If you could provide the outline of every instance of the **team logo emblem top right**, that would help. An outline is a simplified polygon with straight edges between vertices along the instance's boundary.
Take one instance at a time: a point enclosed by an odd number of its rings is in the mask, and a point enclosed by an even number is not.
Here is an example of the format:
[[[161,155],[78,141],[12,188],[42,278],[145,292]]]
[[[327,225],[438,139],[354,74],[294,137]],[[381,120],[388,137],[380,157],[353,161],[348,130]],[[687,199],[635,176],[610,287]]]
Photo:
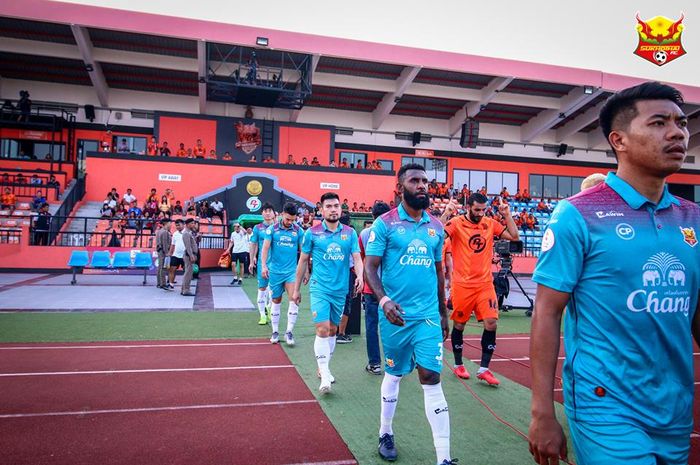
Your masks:
[[[675,21],[663,16],[657,16],[644,21],[640,17],[638,12],[636,16],[637,22],[636,30],[639,36],[639,42],[637,48],[634,53],[644,59],[658,66],[662,66],[686,54],[681,42],[681,36],[684,29],[683,20],[685,16],[681,13],[680,19]]]

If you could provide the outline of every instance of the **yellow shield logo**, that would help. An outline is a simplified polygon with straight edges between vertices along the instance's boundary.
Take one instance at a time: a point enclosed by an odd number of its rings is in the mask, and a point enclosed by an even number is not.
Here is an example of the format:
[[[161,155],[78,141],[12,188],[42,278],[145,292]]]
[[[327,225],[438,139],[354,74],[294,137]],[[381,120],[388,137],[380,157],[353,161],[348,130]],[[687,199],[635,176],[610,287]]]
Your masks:
[[[261,193],[263,189],[262,185],[259,181],[255,180],[253,180],[247,183],[246,189],[249,195],[253,196],[257,196]]]

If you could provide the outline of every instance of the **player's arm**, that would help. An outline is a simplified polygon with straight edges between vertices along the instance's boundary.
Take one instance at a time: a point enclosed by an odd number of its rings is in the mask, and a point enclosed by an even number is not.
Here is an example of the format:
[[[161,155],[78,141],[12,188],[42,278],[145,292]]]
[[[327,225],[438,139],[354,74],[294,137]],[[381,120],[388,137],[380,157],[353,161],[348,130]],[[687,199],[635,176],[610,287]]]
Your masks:
[[[307,265],[305,268],[305,273],[303,274],[302,281],[304,285],[308,284],[310,277],[310,267]],[[302,240],[298,240],[298,265],[299,263],[300,259],[302,252],[303,254],[302,247]],[[307,255],[307,263],[309,262],[308,257]]]
[[[446,340],[449,334],[449,328],[445,292],[445,275],[443,267],[443,262],[441,261],[435,263],[435,267],[437,275],[437,289],[439,309],[443,334],[443,340]]]
[[[700,294],[698,297],[698,303],[692,323],[692,327],[691,328],[693,336],[697,344],[700,345]]]
[[[265,238],[263,246],[261,256],[262,265],[261,272],[262,277],[269,280],[269,271],[267,265],[268,258],[271,245],[271,239]]]
[[[445,257],[444,264],[445,286],[449,288],[451,286],[453,269],[453,260],[451,252],[446,252]]]
[[[361,294],[364,284],[363,261],[360,252],[353,252],[352,254],[354,266],[354,270],[356,277],[354,289],[355,296]]]
[[[292,299],[298,306],[301,301],[301,286],[305,276],[308,277],[309,263],[309,254],[304,252],[300,252],[299,258],[297,266],[294,286],[294,290],[292,295]]]
[[[534,457],[535,462],[545,464],[551,463],[549,459],[565,458],[567,454],[566,440],[561,427],[556,418],[553,395],[555,375],[560,343],[561,318],[570,295],[564,292],[560,292],[543,285],[538,285],[535,302],[535,309],[532,320],[530,339],[530,351],[532,386],[531,414],[532,418],[529,431],[530,443],[530,450]]]
[[[444,210],[442,215],[440,216],[440,220],[443,224],[447,223],[452,216],[457,212],[460,205],[458,201],[454,198],[450,198],[450,199]]]
[[[507,203],[501,202],[498,207],[499,211],[504,218],[506,222],[506,228],[503,232],[500,237],[507,240],[512,241],[519,241],[519,231],[517,226],[512,216],[509,205]]]
[[[252,270],[256,267],[257,263],[257,259],[258,245],[256,240],[256,242],[252,242],[252,238],[251,241],[249,249],[249,270],[252,275]]]

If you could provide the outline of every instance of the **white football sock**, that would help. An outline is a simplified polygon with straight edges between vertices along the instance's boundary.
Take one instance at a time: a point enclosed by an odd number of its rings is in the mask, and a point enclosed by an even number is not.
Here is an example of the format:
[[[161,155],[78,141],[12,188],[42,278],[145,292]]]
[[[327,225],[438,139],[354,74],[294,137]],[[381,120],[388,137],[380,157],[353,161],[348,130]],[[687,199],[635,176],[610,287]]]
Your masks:
[[[398,401],[399,389],[401,378],[396,376],[385,373],[381,387],[381,411],[379,436],[386,434],[393,435],[392,423]]]
[[[272,305],[271,314],[271,319],[272,331],[274,332],[278,332],[279,330],[280,313],[281,303],[274,303],[273,301]]]
[[[433,385],[422,385],[424,392],[425,412],[432,431],[437,457],[437,463],[439,464],[446,460],[451,460],[450,451],[450,429],[448,408],[442,388],[441,383]]]
[[[266,312],[265,307],[266,302],[265,295],[265,291],[258,290],[257,299],[257,303],[259,311],[261,317],[265,316]]]
[[[298,308],[297,304],[293,302],[289,302],[288,313],[288,319],[286,332],[292,332],[294,328],[298,315]]]
[[[266,305],[271,305],[272,301],[272,291],[270,287],[268,286],[266,290],[266,301],[267,299]]]
[[[315,339],[314,346],[314,350],[318,366],[319,371],[323,380],[327,380],[330,375],[329,365],[330,353],[330,349],[328,341],[330,339],[327,337],[323,338],[317,335]]]
[[[330,359],[333,356],[336,345],[336,336],[331,336],[328,338],[330,350]]]

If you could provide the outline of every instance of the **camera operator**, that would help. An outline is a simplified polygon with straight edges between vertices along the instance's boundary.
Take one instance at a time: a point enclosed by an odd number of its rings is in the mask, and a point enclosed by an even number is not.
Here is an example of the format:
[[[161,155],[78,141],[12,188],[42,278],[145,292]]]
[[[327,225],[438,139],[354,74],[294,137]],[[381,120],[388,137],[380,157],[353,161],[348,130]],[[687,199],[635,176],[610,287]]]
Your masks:
[[[488,367],[496,346],[496,333],[498,316],[498,307],[491,270],[495,238],[515,241],[519,240],[519,234],[507,203],[498,201],[497,208],[506,221],[506,227],[492,219],[485,216],[488,198],[480,193],[474,193],[467,199],[468,211],[463,215],[450,219],[460,206],[454,198],[450,199],[441,218],[451,242],[453,267],[452,280],[452,302],[454,309],[450,318],[454,321],[451,337],[455,362],[454,373],[460,378],[469,379],[470,375],[462,363],[463,330],[473,311],[478,321],[483,322],[484,329],[481,337],[482,354],[480,367],[477,373],[477,378],[485,381],[490,385],[497,385],[501,382],[489,371]]]

